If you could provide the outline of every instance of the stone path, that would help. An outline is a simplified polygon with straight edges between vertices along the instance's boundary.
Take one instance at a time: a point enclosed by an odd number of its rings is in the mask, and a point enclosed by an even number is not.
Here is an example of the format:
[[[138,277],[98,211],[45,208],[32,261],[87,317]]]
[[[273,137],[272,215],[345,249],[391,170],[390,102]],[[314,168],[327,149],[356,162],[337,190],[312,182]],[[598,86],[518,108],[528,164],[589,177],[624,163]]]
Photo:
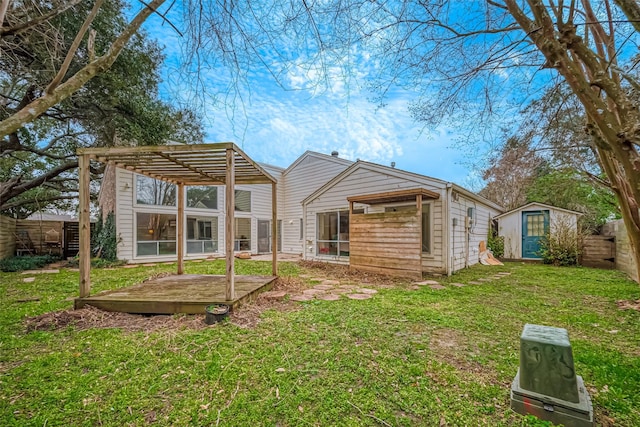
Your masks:
[[[371,299],[378,291],[374,289],[349,284],[341,285],[339,280],[331,280],[323,278],[312,277],[308,275],[304,277],[313,282],[321,282],[312,287],[295,293],[288,293],[285,291],[271,291],[262,293],[260,296],[269,300],[283,300],[288,296],[291,301],[301,302],[310,301],[315,299],[325,301],[336,301],[342,299],[343,296],[350,299],[359,300]]]
[[[418,281],[414,282],[410,285],[408,289],[413,290],[417,290],[423,287],[428,287],[434,290],[443,290],[448,288],[448,286],[460,288],[464,287],[468,285],[484,285],[495,282],[512,274],[511,272],[499,272],[490,276],[468,281],[465,283],[453,283],[443,284],[435,280],[430,280]]]

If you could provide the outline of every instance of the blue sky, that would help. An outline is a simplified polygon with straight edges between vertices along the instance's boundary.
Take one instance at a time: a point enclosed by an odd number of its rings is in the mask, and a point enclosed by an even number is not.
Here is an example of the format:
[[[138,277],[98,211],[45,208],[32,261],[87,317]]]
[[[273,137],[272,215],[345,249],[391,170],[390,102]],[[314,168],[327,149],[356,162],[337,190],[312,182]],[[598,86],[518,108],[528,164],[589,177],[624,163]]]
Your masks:
[[[461,148],[456,148],[456,129],[444,126],[435,129],[427,128],[410,117],[408,106],[418,95],[406,89],[394,88],[387,97],[383,107],[369,100],[374,94],[366,90],[370,64],[362,63],[362,70],[355,68],[347,83],[338,70],[330,77],[328,86],[319,90],[312,85],[313,73],[292,68],[281,76],[288,90],[279,87],[266,70],[256,69],[247,74],[246,86],[241,87],[237,93],[240,97],[224,98],[230,84],[229,74],[223,68],[207,70],[203,75],[203,88],[199,89],[186,85],[178,65],[183,39],[167,25],[159,25],[158,17],[152,17],[145,25],[148,32],[159,41],[167,57],[162,73],[161,94],[165,100],[183,105],[195,106],[204,117],[206,142],[235,142],[250,156],[258,161],[284,167],[290,164],[307,149],[328,154],[335,149],[341,157],[353,160],[359,159],[387,165],[394,161],[397,168],[435,177],[478,190],[477,173],[468,166],[471,158],[477,163],[482,153],[465,154]],[[194,91],[207,94],[195,101]]]

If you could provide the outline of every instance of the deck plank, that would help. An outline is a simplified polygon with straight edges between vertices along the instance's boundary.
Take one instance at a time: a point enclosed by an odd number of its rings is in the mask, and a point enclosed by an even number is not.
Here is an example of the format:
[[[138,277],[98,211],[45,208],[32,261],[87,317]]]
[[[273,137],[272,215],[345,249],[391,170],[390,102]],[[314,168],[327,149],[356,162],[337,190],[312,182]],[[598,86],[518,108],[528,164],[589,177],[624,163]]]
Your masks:
[[[75,299],[74,308],[81,308],[86,305],[91,305],[106,311],[152,314],[173,314],[177,313],[196,314],[204,314],[206,306],[213,304],[228,304],[232,310],[255,299],[259,293],[271,289],[276,276],[235,276],[235,298],[230,301],[226,301],[226,279],[224,275],[202,275],[182,274],[151,279],[141,283],[119,289],[106,291],[88,297]]]

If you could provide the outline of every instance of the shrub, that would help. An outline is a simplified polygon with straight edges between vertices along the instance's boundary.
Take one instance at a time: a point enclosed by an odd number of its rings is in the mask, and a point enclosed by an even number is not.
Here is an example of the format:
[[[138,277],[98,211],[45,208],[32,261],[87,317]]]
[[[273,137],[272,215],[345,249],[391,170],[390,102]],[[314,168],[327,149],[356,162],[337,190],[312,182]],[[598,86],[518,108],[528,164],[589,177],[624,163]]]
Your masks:
[[[16,256],[0,260],[0,270],[4,272],[17,272],[21,271],[41,268],[60,259],[59,257],[52,255],[37,255],[35,256]]]
[[[495,257],[500,258],[504,256],[504,236],[488,236],[488,247],[492,252]]]
[[[542,238],[540,242],[540,254],[544,263],[559,266],[574,266],[579,264],[579,259],[581,252],[580,244],[581,236],[577,231],[575,226],[568,221],[559,221],[552,227],[552,231]]]
[[[116,232],[115,217],[114,213],[112,212],[107,215],[106,219],[103,220],[102,214],[100,214],[92,234],[92,241],[91,243],[94,256],[109,261],[117,261],[117,246],[119,242],[119,239]]]

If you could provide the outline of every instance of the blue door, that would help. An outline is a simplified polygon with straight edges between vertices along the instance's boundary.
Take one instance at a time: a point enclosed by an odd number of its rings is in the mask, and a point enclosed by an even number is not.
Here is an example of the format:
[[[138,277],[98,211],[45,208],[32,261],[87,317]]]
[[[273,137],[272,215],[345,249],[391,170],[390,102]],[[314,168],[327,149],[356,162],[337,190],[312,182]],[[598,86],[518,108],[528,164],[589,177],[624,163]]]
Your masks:
[[[522,258],[542,258],[539,254],[540,246],[540,239],[548,232],[549,226],[549,211],[527,211],[522,213]]]

